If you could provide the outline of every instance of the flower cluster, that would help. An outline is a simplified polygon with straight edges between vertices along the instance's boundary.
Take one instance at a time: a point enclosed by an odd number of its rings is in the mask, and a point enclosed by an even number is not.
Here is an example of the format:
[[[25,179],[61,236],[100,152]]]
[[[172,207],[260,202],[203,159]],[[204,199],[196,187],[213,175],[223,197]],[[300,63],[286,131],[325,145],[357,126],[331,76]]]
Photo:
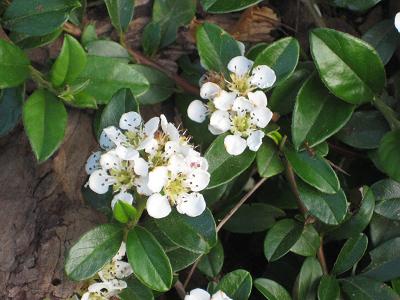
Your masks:
[[[211,296],[208,292],[202,289],[198,288],[197,288],[193,290],[187,295],[186,295],[184,300],[234,300],[230,298],[229,298],[224,292],[220,291],[217,292]]]
[[[395,25],[396,29],[400,32],[400,12],[398,12],[395,17]]]
[[[127,287],[127,283],[123,279],[131,275],[133,271],[129,263],[123,260],[125,256],[126,252],[126,246],[124,242],[123,242],[118,252],[107,265],[104,266],[98,273],[99,280],[93,283],[88,287],[88,291],[82,295],[81,300],[105,300],[117,295],[121,291]]]
[[[231,133],[225,137],[224,143],[227,152],[232,155],[240,155],[247,147],[253,151],[257,151],[261,144],[264,136],[262,129],[266,127],[274,114],[267,107],[267,99],[266,95],[262,90],[270,87],[276,82],[276,76],[274,71],[269,67],[265,65],[259,65],[253,68],[253,61],[250,60],[243,56],[237,56],[230,60],[227,67],[230,72],[230,80],[222,79],[218,84],[210,81],[205,83],[201,86],[200,93],[201,98],[208,100],[207,104],[199,100],[194,100],[189,106],[187,111],[189,118],[196,122],[201,123],[209,116],[209,129],[212,134],[217,135],[227,132]]]
[[[179,130],[171,123],[166,120],[165,116],[155,117],[144,123],[140,115],[135,112],[129,112],[122,115],[119,124],[119,128],[111,126],[104,129],[100,138],[100,145],[105,151],[99,151],[92,154],[86,164],[86,170],[89,175],[89,187],[96,193],[105,194],[111,186],[115,195],[112,202],[112,208],[117,201],[124,201],[132,204],[134,199],[131,193],[135,192],[148,197],[146,207],[149,215],[155,218],[164,218],[172,211],[172,206],[176,206],[177,212],[193,217],[200,215],[205,209],[206,205],[203,196],[199,192],[207,187],[210,177],[207,160],[200,155],[189,142],[188,138],[180,134]]]

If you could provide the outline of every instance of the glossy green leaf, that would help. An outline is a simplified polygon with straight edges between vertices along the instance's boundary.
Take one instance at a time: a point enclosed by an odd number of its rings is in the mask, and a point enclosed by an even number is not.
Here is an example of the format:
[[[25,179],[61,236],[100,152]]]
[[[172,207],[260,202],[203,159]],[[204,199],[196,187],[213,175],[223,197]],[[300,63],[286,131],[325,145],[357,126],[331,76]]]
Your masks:
[[[325,159],[317,155],[312,156],[306,151],[300,152],[296,152],[292,147],[286,146],[284,149],[284,153],[287,159],[293,168],[294,172],[304,181],[317,189],[323,193],[334,194],[339,191],[340,187],[339,181],[337,175]]]
[[[91,95],[85,92],[80,92],[76,94],[71,97],[73,98],[68,101],[65,101],[65,103],[73,107],[82,108],[86,108],[97,109],[97,103],[95,98]],[[62,98],[60,94],[59,96],[61,98]]]
[[[291,251],[299,255],[306,256],[315,256],[320,246],[320,237],[313,225],[305,225],[302,232],[300,237],[295,244],[291,247],[290,251]]]
[[[105,0],[105,2],[112,24],[119,32],[123,32],[127,31],[129,24],[133,18],[134,8],[134,0]]]
[[[352,116],[346,125],[340,130],[336,136],[338,139],[349,146],[361,149],[375,149],[379,147],[379,143],[382,138],[390,129],[388,124],[380,112],[376,111],[356,111]]]
[[[136,64],[131,67],[146,78],[150,85],[148,90],[144,94],[137,96],[137,101],[141,104],[145,105],[158,103],[163,101],[169,98],[175,90],[175,84],[170,78],[160,71],[156,69],[147,66]]]
[[[288,78],[293,73],[296,68],[299,58],[300,47],[298,41],[291,37],[286,37],[275,42],[271,44],[260,53],[257,57],[254,63],[254,66],[261,65],[267,65],[275,71],[277,78],[276,84],[282,82]]]
[[[65,108],[61,101],[56,96],[45,90],[36,90],[27,100],[24,104],[23,109],[23,121],[25,130],[37,159],[40,163],[41,162],[49,158],[57,149],[63,140],[67,123],[67,113]]]
[[[32,36],[42,36],[53,32],[64,24],[67,20],[70,12],[81,5],[79,0],[37,0],[33,1],[19,0],[14,0],[7,9],[4,14],[2,20],[3,26],[11,31],[22,33]]]
[[[266,299],[271,300],[291,300],[291,296],[290,295],[287,291],[286,289],[276,282],[272,280],[264,278],[259,278],[254,281],[254,285],[257,289]]]
[[[332,274],[337,275],[341,274],[347,271],[357,264],[358,262],[363,256],[367,248],[368,242],[368,237],[362,233],[357,236],[355,236],[347,240],[341,249],[339,253],[335,263],[332,270]]]
[[[136,97],[143,94],[149,89],[149,83],[145,77],[130,66],[115,59],[107,57],[88,56],[86,67],[80,75],[77,81],[82,82],[89,80],[89,84],[85,90],[88,93],[96,98],[98,104],[104,104],[108,103],[113,95],[121,88],[129,88]]]
[[[376,199],[376,201],[381,201],[393,199],[400,198],[400,183],[391,179],[387,178],[379,181],[373,184],[371,187]]]
[[[86,47],[89,43],[93,41],[98,40],[98,36],[97,36],[95,24],[91,23],[90,23],[84,27],[81,38],[82,45]]]
[[[252,278],[250,273],[242,269],[238,269],[225,275],[215,287],[214,291],[218,291],[220,290],[226,293],[227,296],[233,299],[238,300],[247,300],[250,295],[252,287]]]
[[[209,253],[201,257],[200,261],[198,264],[197,268],[204,274],[209,277],[213,278],[217,276],[220,272],[222,268],[224,261],[224,252],[222,244],[219,240],[216,245],[213,247]]]
[[[347,209],[347,204],[346,197],[345,193],[341,190],[334,194],[329,194],[323,193],[301,182],[298,182],[298,188],[301,200],[309,212],[311,214],[317,218],[324,223],[331,225],[336,225],[342,223],[346,215]]]
[[[152,234],[141,226],[136,226],[129,231],[126,244],[128,260],[131,265],[135,275],[143,284],[156,291],[165,291],[169,290],[172,284],[172,270],[170,262],[162,247]]]
[[[276,145],[272,140],[268,139],[264,139],[263,143],[257,152],[256,159],[258,172],[261,177],[265,177],[267,178],[272,177],[284,171],[284,166],[279,156],[279,152]]]
[[[200,0],[200,2],[205,11],[206,11],[210,13],[223,13],[234,12],[242,10],[254,5],[255,5],[263,0],[232,0],[228,1],[222,0]]]
[[[270,262],[277,260],[289,252],[292,247],[297,241],[300,237],[303,229],[302,225],[294,220],[290,219],[284,219],[277,222],[268,232],[265,238],[264,243],[264,254]]]
[[[340,300],[340,288],[339,283],[335,277],[327,275],[323,275],[321,279],[318,288],[318,300]]]
[[[360,276],[351,277],[340,280],[341,287],[344,293],[347,297],[346,299],[353,300],[358,300],[362,299],[367,300],[398,300],[399,298],[397,294],[388,286],[384,283]]]
[[[399,220],[400,222],[400,198],[395,198],[397,199],[391,199],[378,202],[375,207],[375,213],[392,220]]]
[[[187,250],[198,253],[207,253],[216,244],[217,240],[215,221],[210,211],[207,208],[199,217],[191,217],[181,214],[174,210],[165,218],[155,220],[158,227],[173,243]]]
[[[307,257],[303,263],[299,273],[295,287],[294,295],[295,295],[294,299],[301,300],[312,300],[316,299],[317,295],[318,283],[322,275],[322,270],[320,265],[317,259],[313,257]]]
[[[297,97],[292,119],[292,140],[296,150],[305,143],[310,147],[317,145],[325,140],[340,130],[350,118],[354,109],[354,105],[346,103],[338,99],[329,92],[315,73],[313,76],[308,79],[300,90]]]
[[[124,280],[127,284],[127,288],[125,288],[122,292],[118,294],[118,298],[122,300],[153,300],[154,298],[152,291],[138,280],[135,278],[130,277],[130,278]]]
[[[65,265],[65,271],[68,277],[72,280],[79,281],[87,279],[93,276],[106,264],[113,258],[120,248],[123,237],[123,233],[122,228],[114,224],[103,224],[91,230],[83,235],[70,249],[67,255]]]
[[[378,153],[380,164],[384,171],[393,179],[400,182],[400,157],[399,153],[400,145],[400,129],[395,130],[385,134],[381,141],[378,149]]]
[[[135,220],[137,217],[137,210],[130,204],[126,202],[122,201],[117,201],[113,209],[113,214],[115,219],[121,223],[126,223],[131,220]]]
[[[398,237],[387,241],[369,252],[371,258],[371,262],[369,266],[363,271],[362,275],[371,278],[384,282],[400,277],[400,255],[399,251],[400,243],[400,237]]]
[[[87,204],[88,204],[95,209],[106,215],[111,216],[112,216],[111,202],[113,198],[113,195],[111,189],[106,193],[104,194],[98,194],[94,192],[87,186],[87,187],[83,186],[81,190],[83,198]]]
[[[44,46],[52,42],[58,38],[61,34],[63,30],[61,29],[63,28],[59,28],[55,30],[55,31],[45,35],[41,36],[32,36],[22,33],[15,32],[11,32],[9,36],[12,41],[19,47],[23,49],[28,49],[40,47]]]
[[[84,50],[80,44],[76,39],[69,35],[65,35],[63,45],[60,53],[58,57],[54,63],[50,72],[50,79],[54,86],[58,87],[67,84],[72,83],[79,75],[85,67],[87,59],[86,54]]]
[[[29,75],[29,70],[30,62],[28,58],[24,52],[20,49],[14,45],[0,38],[0,89],[10,87],[15,87],[19,85],[25,81]]]
[[[142,46],[145,54],[151,57],[155,55],[160,46],[161,40],[161,27],[159,23],[154,22],[150,22],[144,27],[142,41]]]
[[[112,41],[106,40],[96,40],[89,42],[86,46],[89,56],[99,56],[108,57],[116,59],[118,59],[122,62],[124,62],[128,63],[131,59],[129,54],[125,48],[118,43]]]
[[[346,8],[355,11],[361,11],[361,12],[373,7],[374,6],[382,0],[331,0],[333,4],[337,6]]]
[[[374,214],[371,220],[369,225],[370,237],[371,244],[375,247],[387,241],[396,237],[400,237],[400,221],[391,220],[381,216],[377,214]]]
[[[225,31],[216,25],[208,23],[205,23],[198,27],[196,35],[197,46],[202,66],[208,70],[212,70],[218,72],[227,72],[227,65],[232,58],[241,55],[241,52],[238,43]]]
[[[320,28],[312,30],[310,39],[311,47],[311,52],[321,78],[325,84],[334,95],[347,102],[354,104],[361,104],[372,100],[374,96],[381,93],[385,85],[385,71],[382,63],[374,48],[365,42],[348,34],[330,29]]]
[[[252,163],[255,158],[256,153],[247,149],[241,154],[237,156],[233,156],[228,154],[225,149],[224,143],[224,139],[226,135],[221,135],[216,138],[207,150],[204,157],[208,160],[209,164],[208,172],[212,175],[207,189],[210,189],[226,183],[230,181],[238,176],[246,170]]]
[[[25,92],[24,87],[20,86],[22,87],[11,88],[0,90],[0,137],[5,135],[11,131],[15,127],[19,121],[21,116],[24,94]]]

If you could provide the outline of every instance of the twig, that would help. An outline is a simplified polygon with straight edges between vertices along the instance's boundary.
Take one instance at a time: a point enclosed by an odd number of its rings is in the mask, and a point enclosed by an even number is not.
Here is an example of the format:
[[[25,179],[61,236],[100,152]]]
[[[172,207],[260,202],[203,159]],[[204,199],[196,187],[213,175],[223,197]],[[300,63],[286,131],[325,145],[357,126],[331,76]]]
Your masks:
[[[320,246],[318,250],[317,255],[319,261],[324,275],[327,275],[329,273],[325,257],[323,246],[323,237],[321,234],[320,241]]]
[[[2,39],[8,42],[12,42],[8,36],[4,31],[2,27],[0,25],[0,39]]]
[[[321,15],[319,10],[314,1],[315,0],[301,0],[301,1],[312,16],[316,25],[319,27],[327,27],[325,22]]]
[[[178,294],[181,299],[184,299],[186,295],[185,287],[182,285],[181,281],[177,280],[177,281],[174,286],[176,291],[177,291]]]
[[[188,274],[184,283],[183,287],[186,289],[196,269],[202,257],[202,254],[195,262],[192,266]]]
[[[66,32],[74,36],[80,36],[81,34],[82,33],[80,28],[68,22],[64,24],[63,29]]]

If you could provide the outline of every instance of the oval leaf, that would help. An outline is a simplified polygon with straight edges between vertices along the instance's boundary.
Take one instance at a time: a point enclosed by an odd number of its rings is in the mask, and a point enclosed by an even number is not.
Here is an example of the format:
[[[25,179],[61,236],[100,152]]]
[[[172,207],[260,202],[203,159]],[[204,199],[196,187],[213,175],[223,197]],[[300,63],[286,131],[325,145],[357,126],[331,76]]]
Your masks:
[[[321,279],[321,280],[318,287],[318,300],[339,300],[340,298],[340,288],[339,283],[334,276],[324,275]]]
[[[250,273],[242,269],[238,269],[225,275],[221,280],[214,289],[214,291],[222,290],[228,296],[233,299],[238,300],[247,300],[250,295],[252,287],[252,278]]]
[[[29,75],[29,70],[30,62],[27,56],[22,50],[15,46],[0,38],[0,88],[15,87],[19,85],[25,81]]]
[[[341,285],[342,289],[349,300],[358,300],[362,299],[367,300],[398,300],[399,296],[390,287],[383,283],[367,278],[360,276],[347,278],[340,280]]]
[[[200,2],[204,9],[206,11],[210,13],[225,13],[239,11],[256,4],[262,1],[263,0],[233,0],[229,1],[221,0],[201,0]]]
[[[290,294],[288,293],[286,289],[279,284],[274,281],[267,279],[263,278],[259,278],[254,281],[254,285],[257,289],[266,299],[271,300],[291,300]]]
[[[224,261],[224,252],[222,244],[219,240],[217,243],[211,250],[207,255],[202,256],[198,265],[197,268],[203,273],[207,276],[213,278],[217,276],[220,272],[222,268]]]
[[[105,0],[108,12],[111,19],[112,25],[120,32],[125,32],[127,29],[132,19],[134,11],[134,0]]]
[[[312,300],[316,299],[317,293],[318,283],[322,275],[322,270],[320,265],[317,259],[313,257],[308,257],[304,261],[299,274],[297,280],[294,293],[297,299],[306,300]]]
[[[304,227],[303,231],[300,237],[295,244],[291,247],[290,251],[291,251],[299,255],[306,256],[315,256],[320,246],[320,236],[312,224],[304,226]]]
[[[125,280],[127,284],[127,288],[125,288],[122,292],[118,294],[118,298],[122,300],[153,300],[154,298],[152,291],[141,283],[135,278],[128,278],[127,280],[123,279]]]
[[[18,87],[14,88],[0,90],[0,137],[6,134],[12,130],[17,124],[20,118],[23,104],[23,99],[25,92],[23,87]]]
[[[380,164],[386,174],[387,174],[396,181],[400,182],[400,157],[399,153],[400,145],[400,129],[389,132],[383,137],[381,141],[378,149],[378,153]]]
[[[257,166],[258,171],[261,177],[269,178],[274,176],[284,171],[284,166],[279,156],[279,152],[276,145],[273,141],[269,139],[264,139],[263,143],[257,152],[256,158]]]

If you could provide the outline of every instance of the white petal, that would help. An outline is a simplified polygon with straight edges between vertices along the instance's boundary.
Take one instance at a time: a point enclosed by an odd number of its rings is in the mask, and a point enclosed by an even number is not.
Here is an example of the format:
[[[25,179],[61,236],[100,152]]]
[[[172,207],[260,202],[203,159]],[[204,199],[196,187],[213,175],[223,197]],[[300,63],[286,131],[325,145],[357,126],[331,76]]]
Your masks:
[[[232,109],[231,108],[236,97],[236,93],[232,92],[227,92],[223,90],[218,96],[214,98],[213,102],[216,108],[220,110],[226,111],[230,109]]]
[[[179,213],[188,215],[188,216],[192,217],[196,217],[202,214],[204,211],[206,207],[206,203],[202,194],[198,193],[193,193],[189,194],[183,194],[178,197],[177,202],[177,209]]]
[[[168,180],[168,171],[167,167],[160,166],[162,167],[157,167],[153,170],[149,172],[148,181],[148,186],[150,190],[156,193],[160,192]]]
[[[245,52],[245,47],[244,43],[243,43],[239,41],[237,41],[237,43],[239,47],[241,55],[244,56]]]
[[[112,292],[114,296],[118,294],[118,291],[120,291],[126,288],[127,287],[127,283],[123,280],[114,279],[110,281],[108,281],[110,284],[112,289],[111,294]]]
[[[137,158],[138,158],[139,154],[137,150],[133,148],[128,146],[128,147],[122,145],[118,145],[115,150],[115,152],[118,156],[119,157],[124,160],[133,160]]]
[[[165,145],[164,150],[164,154],[165,152],[166,157],[170,157],[170,156],[175,154],[180,153],[180,143],[176,141],[168,141]]]
[[[247,96],[251,103],[257,107],[266,107],[267,105],[267,97],[265,93],[263,91],[259,90],[254,92],[249,92]]]
[[[83,294],[81,298],[81,300],[90,300],[91,294],[90,292],[87,292]]]
[[[121,160],[119,156],[113,151],[109,151],[101,155],[100,162],[101,167],[106,170],[113,169],[120,169],[121,167]]]
[[[125,257],[126,253],[126,243],[124,242],[122,242],[120,247],[117,253],[113,258],[113,260],[121,260]]]
[[[207,171],[208,167],[208,163],[207,159],[204,158],[199,155],[188,155],[185,159],[186,164],[192,169],[200,169],[206,171]],[[198,151],[193,151],[196,152]]]
[[[258,88],[265,89],[271,87],[272,87],[276,80],[276,75],[274,71],[269,67],[265,65],[259,65],[253,69],[252,74],[250,81],[251,84],[257,86]]]
[[[137,149],[139,150],[143,150],[144,149],[146,153],[150,154],[154,154],[158,149],[158,142],[154,137],[150,136],[142,141],[140,144]]]
[[[238,113],[239,115],[243,115],[252,110],[253,110],[254,106],[253,105],[249,100],[242,96],[235,99],[233,105],[232,110]]]
[[[134,171],[137,175],[142,176],[147,176],[148,172],[148,165],[147,161],[140,157],[134,159]]]
[[[210,294],[206,291],[202,289],[198,288],[197,288],[193,290],[189,293],[190,294],[185,296],[184,300],[210,300]]]
[[[156,132],[159,126],[160,120],[160,118],[158,117],[154,117],[150,119],[150,120],[145,123],[144,127],[144,131],[146,135],[146,136],[150,137],[149,136],[153,137],[155,132]]]
[[[400,12],[396,14],[395,19],[395,25],[396,29],[400,32]]]
[[[166,117],[162,114],[160,117],[161,121],[161,125],[163,132],[170,138],[168,139],[174,141],[179,140],[180,135],[178,130],[173,123],[167,121]]]
[[[261,128],[265,128],[271,120],[273,115],[273,113],[268,108],[264,107],[265,108],[260,107],[251,111],[250,115],[252,123]]]
[[[229,135],[225,137],[224,142],[225,148],[228,153],[232,155],[240,155],[246,149],[247,145],[246,140],[241,137],[237,135]]]
[[[109,138],[104,130],[103,130],[100,136],[99,143],[101,148],[105,150],[110,150],[115,147],[115,145],[113,141]]]
[[[110,282],[106,281],[108,282],[103,282],[95,283],[91,284],[88,288],[88,290],[90,293],[94,293],[105,297],[111,296],[111,294],[113,291],[113,286]]]
[[[262,140],[264,136],[265,135],[263,131],[259,130],[257,130],[252,132],[251,132],[248,138],[247,139],[247,144],[250,150],[253,151],[257,151],[261,145],[262,144]]]
[[[122,279],[127,277],[131,275],[133,272],[132,268],[128,262],[121,261],[117,261],[116,263],[115,261],[116,269],[116,273],[115,277],[119,279]]]
[[[172,210],[169,202],[167,196],[163,196],[157,193],[150,196],[147,201],[146,208],[149,215],[154,218],[163,218],[169,215],[171,211]]]
[[[209,124],[208,127],[209,131],[214,135],[219,135],[225,132],[221,130],[216,128],[213,126]]]
[[[173,174],[171,175],[176,175],[180,173],[184,173],[190,172],[190,168],[186,162],[184,156],[180,154],[174,154],[169,158],[168,165],[168,170]]]
[[[153,194],[153,193],[148,187],[148,177],[146,176],[140,176],[135,179],[134,183],[136,187],[136,191],[141,195],[149,196]]]
[[[141,124],[142,120],[141,115],[136,112],[132,111],[130,112],[124,113],[121,117],[119,123],[119,127],[122,129],[132,131],[136,131],[137,127]]]
[[[214,127],[216,129],[220,130],[221,132],[225,132],[229,130],[231,126],[231,123],[229,113],[225,111],[218,110],[214,112],[213,112],[210,118],[210,125]]]
[[[115,180],[110,176],[103,170],[96,170],[90,175],[89,180],[89,185],[90,189],[99,194],[103,194],[107,193],[109,186],[113,184]]]
[[[211,300],[234,300],[229,297],[223,292],[221,291],[220,291],[216,292],[216,293],[212,295]]]
[[[203,84],[200,89],[200,94],[201,98],[211,100],[219,94],[221,90],[220,86],[212,82],[207,82]]]
[[[100,161],[101,151],[98,151],[91,154],[88,159],[85,166],[86,173],[89,175],[95,171],[101,168]]]
[[[187,113],[189,118],[194,121],[198,123],[202,123],[205,120],[208,113],[208,109],[207,107],[202,101],[198,100],[193,100],[189,105],[187,109]]]
[[[228,70],[234,73],[238,76],[242,76],[249,72],[254,62],[248,59],[244,56],[237,56],[233,58],[232,58],[228,64],[227,66]]]
[[[206,188],[209,183],[210,179],[210,174],[206,171],[204,171],[200,169],[195,169],[187,176],[186,183],[191,189],[193,191],[197,192],[202,190]]]
[[[114,208],[114,207],[117,202],[118,201],[122,201],[132,205],[133,201],[133,196],[129,193],[125,192],[121,192],[117,194],[113,197],[113,198],[111,202],[111,206],[113,210]]]
[[[122,142],[126,142],[127,140],[126,136],[117,128],[115,126],[111,126],[106,128],[105,127],[104,131],[108,137],[114,144],[118,145],[122,143]]]

